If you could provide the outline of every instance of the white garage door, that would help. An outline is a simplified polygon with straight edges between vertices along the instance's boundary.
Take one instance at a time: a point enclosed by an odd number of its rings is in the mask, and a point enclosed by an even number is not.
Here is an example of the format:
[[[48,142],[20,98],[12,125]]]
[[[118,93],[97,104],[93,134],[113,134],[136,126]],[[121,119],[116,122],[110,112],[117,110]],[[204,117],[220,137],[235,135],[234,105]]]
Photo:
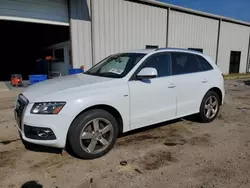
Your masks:
[[[68,10],[67,0],[0,0],[0,20],[8,20],[23,21],[28,22],[43,23],[59,25],[69,25],[69,21]]]

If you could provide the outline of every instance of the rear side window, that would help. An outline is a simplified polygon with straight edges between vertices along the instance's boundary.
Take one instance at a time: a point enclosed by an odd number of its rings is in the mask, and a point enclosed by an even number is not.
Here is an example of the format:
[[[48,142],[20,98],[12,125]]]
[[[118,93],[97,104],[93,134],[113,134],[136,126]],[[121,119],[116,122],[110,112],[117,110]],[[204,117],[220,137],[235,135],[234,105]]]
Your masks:
[[[201,66],[195,54],[186,53],[182,52],[173,52],[171,53],[172,63],[172,74],[175,75],[183,74],[192,73],[203,71]]]
[[[196,57],[197,57],[199,62],[201,65],[203,71],[206,71],[214,69],[213,68],[209,62],[203,57],[199,55],[196,55]]]

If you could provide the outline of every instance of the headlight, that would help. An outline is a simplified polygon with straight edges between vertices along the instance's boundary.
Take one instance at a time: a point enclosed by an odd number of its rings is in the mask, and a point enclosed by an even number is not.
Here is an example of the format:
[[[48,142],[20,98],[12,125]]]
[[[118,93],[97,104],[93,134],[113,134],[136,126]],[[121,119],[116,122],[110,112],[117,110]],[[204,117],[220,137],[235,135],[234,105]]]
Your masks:
[[[64,106],[67,103],[63,102],[42,102],[40,103],[35,103],[32,108],[31,111],[32,114],[58,114]]]

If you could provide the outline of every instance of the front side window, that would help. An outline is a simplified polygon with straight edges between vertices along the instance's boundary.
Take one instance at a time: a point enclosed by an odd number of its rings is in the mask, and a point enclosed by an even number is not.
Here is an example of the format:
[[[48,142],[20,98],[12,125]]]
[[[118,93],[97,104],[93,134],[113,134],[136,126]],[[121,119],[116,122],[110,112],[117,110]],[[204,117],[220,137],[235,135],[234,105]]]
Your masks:
[[[121,78],[127,75],[132,69],[146,54],[138,53],[121,53],[123,54],[118,54],[110,56],[99,63],[86,72],[85,74],[93,75],[98,76],[116,78]]]
[[[195,54],[186,53],[182,52],[173,52],[171,53],[172,65],[172,69],[173,75],[185,74],[189,73],[193,73],[202,71],[202,68]]]
[[[159,77],[169,76],[171,73],[171,59],[169,54],[165,53],[158,53],[160,54],[155,54],[149,57],[144,61],[143,65],[140,69],[140,70],[147,67],[151,68],[155,68],[157,70],[158,76]]]

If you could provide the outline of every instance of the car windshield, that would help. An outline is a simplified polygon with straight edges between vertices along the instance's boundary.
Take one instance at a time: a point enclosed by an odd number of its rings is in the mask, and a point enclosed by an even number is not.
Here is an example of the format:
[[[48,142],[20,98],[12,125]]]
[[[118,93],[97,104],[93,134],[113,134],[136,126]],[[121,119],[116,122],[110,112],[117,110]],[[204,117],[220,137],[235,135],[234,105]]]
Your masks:
[[[118,54],[112,55],[103,60],[99,63],[86,72],[85,74],[93,75],[98,76],[114,78],[121,78],[127,75],[131,70],[146,54],[138,53],[122,53]]]

